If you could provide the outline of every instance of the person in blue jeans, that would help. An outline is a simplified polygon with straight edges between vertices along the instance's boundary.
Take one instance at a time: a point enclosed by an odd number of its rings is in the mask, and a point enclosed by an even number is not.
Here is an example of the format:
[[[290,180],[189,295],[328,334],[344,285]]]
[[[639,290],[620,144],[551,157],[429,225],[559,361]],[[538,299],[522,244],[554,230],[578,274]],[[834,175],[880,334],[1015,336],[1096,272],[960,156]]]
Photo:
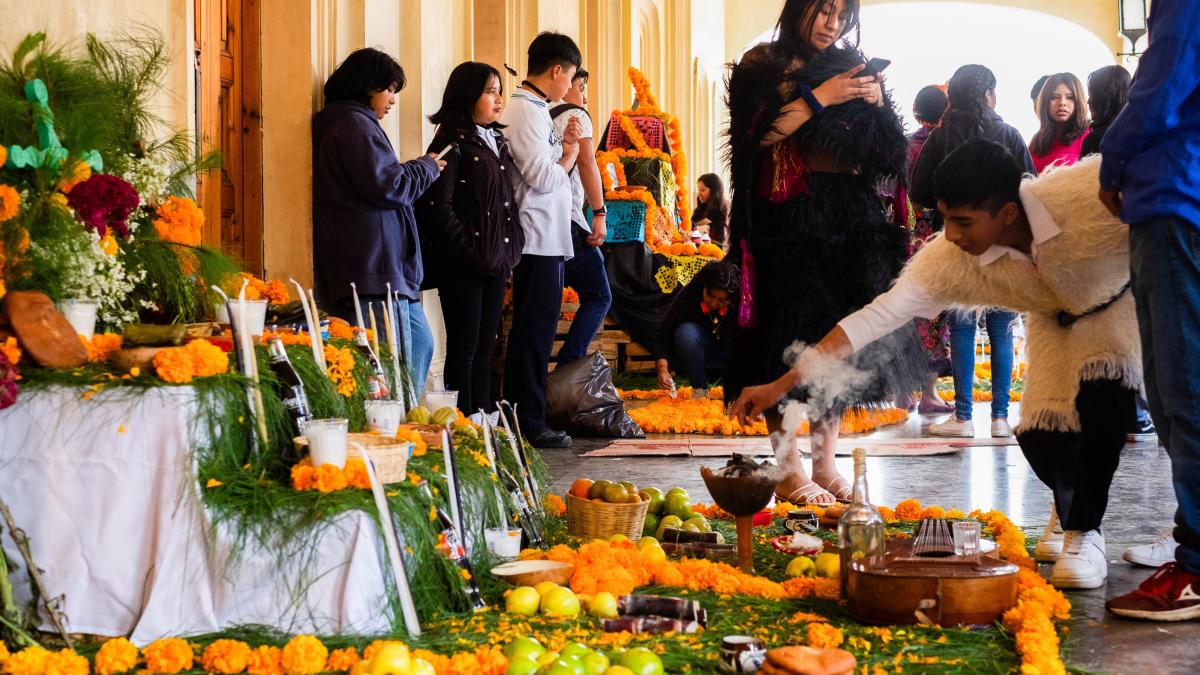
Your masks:
[[[1172,462],[1172,477],[1178,505],[1175,516],[1174,556],[1132,592],[1111,599],[1105,606],[1118,616],[1157,621],[1200,620],[1200,361],[1194,351],[1200,340],[1200,4],[1190,0],[1155,0],[1149,20],[1149,46],[1142,56],[1126,107],[1110,126],[1101,143],[1100,201],[1130,226],[1131,279],[1142,345],[1145,385],[1151,415]]]
[[[973,403],[975,356],[975,341],[978,318],[978,313],[957,311],[950,314],[950,333],[952,372],[955,390],[955,415],[941,423],[930,426],[929,432],[937,437],[974,437]],[[1013,326],[1018,318],[1014,312],[997,309],[987,309],[983,316],[991,347],[992,385],[992,414],[991,437],[1008,437],[1013,433],[1007,419],[1013,366]]]
[[[736,329],[736,313],[730,310],[740,283],[739,268],[731,263],[713,262],[707,264],[672,300],[656,331],[654,349],[659,388],[671,392],[676,388],[670,369],[671,365],[687,377],[693,389],[693,398],[705,398],[709,387],[708,371],[724,369],[728,357],[732,331]]]
[[[601,178],[595,155],[593,124],[586,110],[588,100],[586,92],[590,76],[586,70],[578,69],[571,85],[561,101],[552,104],[550,112],[557,132],[562,134],[570,120],[577,121],[582,130],[579,137],[579,155],[575,166],[570,172],[572,187],[572,235],[573,257],[564,264],[564,283],[579,295],[579,307],[556,358],[557,365],[564,365],[585,357],[589,345],[600,329],[611,304],[612,297],[601,247],[606,237],[606,215]],[[591,210],[590,221],[584,209],[585,204]]]

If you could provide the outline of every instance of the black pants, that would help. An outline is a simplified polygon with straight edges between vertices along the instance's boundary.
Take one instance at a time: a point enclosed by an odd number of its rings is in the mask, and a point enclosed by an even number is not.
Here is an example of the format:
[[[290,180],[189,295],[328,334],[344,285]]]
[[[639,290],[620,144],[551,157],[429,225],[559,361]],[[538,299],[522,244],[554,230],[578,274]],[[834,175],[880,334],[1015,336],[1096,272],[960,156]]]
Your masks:
[[[444,376],[446,389],[459,391],[458,406],[467,415],[482,409],[490,412],[494,406],[491,389],[491,369],[494,346],[501,319],[505,288],[505,279],[467,271],[449,274],[439,289],[447,337],[447,349]]]
[[[513,324],[508,340],[507,367],[505,374],[505,397],[516,405],[522,431],[528,437],[533,438],[546,427],[546,383],[550,358],[561,308],[564,277],[564,262],[561,257],[529,255],[525,254],[514,271],[513,284]]]
[[[1063,529],[1085,531],[1099,528],[1107,505],[1109,488],[1118,465],[1120,453],[1126,442],[1126,432],[1135,417],[1135,393],[1116,380],[1082,381],[1076,402],[1081,424],[1080,432],[1061,432],[1030,430],[1018,434],[1017,439],[1027,460],[1040,480],[1052,490]]]

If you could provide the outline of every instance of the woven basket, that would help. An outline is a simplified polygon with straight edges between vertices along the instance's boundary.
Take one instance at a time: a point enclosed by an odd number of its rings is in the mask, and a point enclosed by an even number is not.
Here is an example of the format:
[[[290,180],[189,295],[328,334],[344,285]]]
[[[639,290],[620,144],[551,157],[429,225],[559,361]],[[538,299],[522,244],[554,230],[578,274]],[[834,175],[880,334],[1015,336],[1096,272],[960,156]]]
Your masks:
[[[594,538],[606,539],[616,534],[622,534],[635,541],[641,537],[650,500],[643,500],[638,503],[618,504],[582,499],[568,493],[566,498],[567,506],[567,522],[568,532],[574,536],[587,539]]]
[[[347,459],[361,458],[352,443],[359,443],[374,463],[377,476],[382,484],[398,483],[407,480],[407,463],[412,451],[412,444],[406,441],[399,441],[392,437],[366,433],[348,433],[347,438]],[[294,443],[301,454],[308,453],[308,438],[301,436],[293,439]]]
[[[441,447],[442,441],[442,433],[445,427],[431,424],[423,424],[403,423],[398,426],[398,430],[416,431],[423,441],[430,447]]]

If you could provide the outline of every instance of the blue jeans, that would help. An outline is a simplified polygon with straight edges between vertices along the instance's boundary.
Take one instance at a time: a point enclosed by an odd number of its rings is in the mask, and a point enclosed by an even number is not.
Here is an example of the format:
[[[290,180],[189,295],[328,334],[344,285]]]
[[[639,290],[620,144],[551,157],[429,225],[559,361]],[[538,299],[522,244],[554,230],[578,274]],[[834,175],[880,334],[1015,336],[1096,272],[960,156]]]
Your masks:
[[[707,374],[708,369],[718,370],[723,368],[727,360],[728,350],[718,345],[711,332],[699,324],[692,322],[684,322],[677,327],[675,334],[675,352],[677,369],[688,378],[692,387],[696,389],[707,389],[709,385]]]
[[[580,299],[580,306],[555,360],[559,366],[568,364],[584,357],[591,342],[598,332],[611,305],[612,296],[606,273],[604,257],[600,249],[587,244],[588,231],[572,223],[573,257],[564,265],[564,284],[576,291]]]
[[[433,351],[433,338],[424,313],[421,303],[404,300],[395,300],[392,307],[396,320],[396,329],[398,338],[402,343],[403,353],[408,357],[408,369],[418,400],[422,394],[432,359]],[[383,324],[382,303],[386,301],[386,295],[375,295],[359,294],[364,321],[368,321],[369,310],[373,308],[381,333],[386,330]],[[336,303],[328,310],[331,315],[344,319],[355,326],[357,320],[352,298],[347,298]],[[386,341],[385,335],[379,335],[380,342]]]
[[[1142,344],[1145,382],[1150,413],[1172,462],[1172,475],[1178,506],[1175,518],[1176,559],[1182,568],[1193,573],[1200,573],[1200,358],[1195,349],[1200,342],[1200,225],[1174,217],[1160,217],[1130,227],[1132,283]]]
[[[975,355],[974,349],[978,314],[973,311],[956,311],[949,313],[951,358],[954,384],[956,417],[961,420],[972,420]],[[1013,358],[1013,340],[1012,325],[1016,319],[1016,314],[1005,310],[989,309],[984,311],[985,323],[991,347],[992,385],[992,419],[1004,419],[1008,416]]]

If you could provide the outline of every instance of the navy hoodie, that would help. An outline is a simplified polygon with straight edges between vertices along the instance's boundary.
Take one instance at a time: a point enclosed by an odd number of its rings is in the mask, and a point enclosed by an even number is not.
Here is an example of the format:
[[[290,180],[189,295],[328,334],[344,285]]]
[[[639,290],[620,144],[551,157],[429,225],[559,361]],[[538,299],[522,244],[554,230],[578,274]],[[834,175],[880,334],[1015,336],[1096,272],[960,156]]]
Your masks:
[[[360,295],[384,295],[388,284],[410,301],[418,300],[423,273],[420,245],[412,204],[440,175],[435,161],[427,156],[401,163],[370,106],[356,101],[339,101],[327,105],[314,116],[312,128],[313,158],[313,242],[316,291],[323,303],[333,304],[351,295],[350,282],[354,282]]]

